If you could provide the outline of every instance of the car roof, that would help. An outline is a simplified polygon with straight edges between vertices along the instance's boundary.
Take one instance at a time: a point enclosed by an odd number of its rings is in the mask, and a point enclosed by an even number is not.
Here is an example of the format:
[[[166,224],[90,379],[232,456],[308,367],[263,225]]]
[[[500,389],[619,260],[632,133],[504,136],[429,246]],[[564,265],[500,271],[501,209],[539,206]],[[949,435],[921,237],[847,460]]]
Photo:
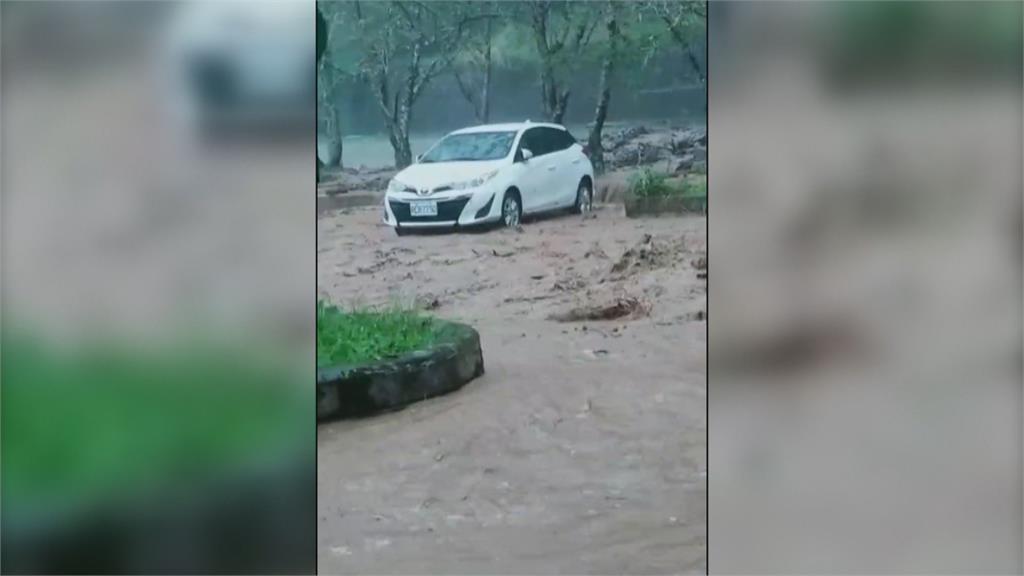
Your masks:
[[[452,134],[462,134],[486,132],[519,131],[531,127],[548,127],[563,130],[567,129],[563,126],[558,124],[526,121],[527,122],[506,123],[488,124],[469,127],[453,131]]]

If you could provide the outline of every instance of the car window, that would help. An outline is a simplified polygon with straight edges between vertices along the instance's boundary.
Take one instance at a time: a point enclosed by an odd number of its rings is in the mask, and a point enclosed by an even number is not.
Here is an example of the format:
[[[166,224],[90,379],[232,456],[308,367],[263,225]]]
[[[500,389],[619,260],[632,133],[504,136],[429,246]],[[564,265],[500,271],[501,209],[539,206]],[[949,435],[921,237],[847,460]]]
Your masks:
[[[524,134],[521,140],[520,149],[525,148],[529,149],[535,157],[550,153],[564,150],[576,143],[572,135],[565,130],[556,128],[546,127],[538,127],[527,130]]]
[[[540,128],[542,145],[546,153],[551,153],[559,151],[560,149],[557,132],[556,130],[548,127]]]
[[[559,151],[564,150],[575,144],[575,140],[569,132],[565,130],[552,128],[548,128],[551,144],[550,151]]]
[[[529,149],[532,153],[534,157],[540,156],[547,153],[546,141],[543,137],[543,133],[542,128],[532,128],[525,131],[521,139],[520,149]]]
[[[453,134],[446,136],[419,159],[421,163],[494,160],[504,158],[508,154],[515,136],[515,131],[506,132],[484,132]]]

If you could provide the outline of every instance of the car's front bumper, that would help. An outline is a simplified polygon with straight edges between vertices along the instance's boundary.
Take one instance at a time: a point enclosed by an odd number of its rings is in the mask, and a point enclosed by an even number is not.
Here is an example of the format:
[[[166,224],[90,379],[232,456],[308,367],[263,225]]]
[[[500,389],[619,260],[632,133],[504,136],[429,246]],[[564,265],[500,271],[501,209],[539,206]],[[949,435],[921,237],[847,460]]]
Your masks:
[[[424,197],[409,193],[386,193],[384,203],[384,222],[392,227],[413,228],[436,228],[477,225],[497,221],[500,217],[500,208],[496,189],[483,187],[479,189],[447,194],[442,193]],[[433,216],[412,216],[410,204],[419,201],[437,201],[437,214]]]

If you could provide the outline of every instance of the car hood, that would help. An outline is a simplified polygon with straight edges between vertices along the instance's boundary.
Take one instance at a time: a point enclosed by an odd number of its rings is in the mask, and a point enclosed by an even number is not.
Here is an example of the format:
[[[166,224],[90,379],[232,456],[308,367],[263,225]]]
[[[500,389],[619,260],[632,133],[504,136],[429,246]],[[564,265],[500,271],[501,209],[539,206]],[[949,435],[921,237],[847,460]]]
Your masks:
[[[502,165],[501,160],[490,161],[421,163],[413,164],[396,174],[395,179],[404,184],[418,189],[427,188],[432,189],[443,185],[470,180],[497,169]]]

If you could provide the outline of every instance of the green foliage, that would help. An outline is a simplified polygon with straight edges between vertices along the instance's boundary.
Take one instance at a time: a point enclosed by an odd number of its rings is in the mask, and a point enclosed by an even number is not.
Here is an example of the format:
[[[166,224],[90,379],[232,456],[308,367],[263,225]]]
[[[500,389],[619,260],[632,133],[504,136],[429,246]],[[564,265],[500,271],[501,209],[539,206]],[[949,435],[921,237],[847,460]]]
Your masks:
[[[667,181],[667,175],[653,170],[649,168],[643,168],[630,177],[630,191],[633,196],[640,198],[660,197],[667,196],[671,193],[671,188]]]
[[[670,181],[668,175],[649,168],[642,168],[630,178],[630,193],[637,198],[695,197],[707,196],[707,186],[705,178],[685,178],[680,181]]]
[[[360,44],[365,38],[364,32],[358,28],[352,2],[318,2],[317,4],[326,22],[328,40],[322,63],[330,70],[340,75],[356,75],[359,71],[359,66],[363,55],[364,47]]]
[[[492,55],[495,64],[511,69],[531,68],[537,66],[540,61],[528,26],[523,23],[513,20],[506,20],[496,31],[492,48]]]
[[[430,345],[437,335],[438,329],[434,321],[413,311],[396,308],[382,311],[364,310],[343,311],[335,306],[323,301],[318,301],[316,310],[317,326],[317,365],[348,364],[368,362],[395,357]]]
[[[890,2],[870,3],[854,2],[829,5],[827,24],[835,30],[828,56],[845,71],[860,75],[925,70],[944,71],[959,63],[971,68],[1000,67],[1019,78],[1021,63],[1021,30],[1022,4],[1018,2],[945,3]]]
[[[687,36],[697,39],[705,32],[706,23],[687,7],[694,3],[645,0],[625,2],[556,2],[552,4],[549,37],[557,38],[582,23],[593,22],[593,29],[586,49],[577,54],[563,53],[555,64],[574,67],[582,63],[600,62],[608,47],[608,34],[601,22],[610,8],[617,11],[623,41],[616,57],[623,65],[622,70],[642,68],[660,51],[672,49],[672,42],[661,13],[670,14]],[[372,48],[385,42],[393,48],[390,58],[395,62],[406,56],[413,42],[412,31],[398,24],[401,20],[393,2],[380,1],[358,2],[318,2],[329,27],[329,43],[324,59],[329,60],[331,67],[345,74],[359,74]],[[495,66],[511,69],[534,69],[541,63],[530,23],[528,2],[427,2],[443,28],[466,16],[496,15],[492,20],[492,58]],[[456,62],[466,64],[479,58],[477,48],[470,41],[460,44]],[[477,18],[468,28],[468,38],[478,37],[484,30],[484,20]],[[627,81],[634,75],[625,74]]]
[[[170,345],[157,351],[116,344],[91,344],[83,349],[65,350],[35,337],[5,330],[3,345],[2,459],[3,509],[10,510],[38,509],[42,505],[55,509],[126,495],[182,487],[213,477],[222,477],[253,461],[284,456],[285,452],[313,441],[300,436],[312,427],[313,414],[308,372],[287,367],[257,350],[238,350],[232,346]]]

